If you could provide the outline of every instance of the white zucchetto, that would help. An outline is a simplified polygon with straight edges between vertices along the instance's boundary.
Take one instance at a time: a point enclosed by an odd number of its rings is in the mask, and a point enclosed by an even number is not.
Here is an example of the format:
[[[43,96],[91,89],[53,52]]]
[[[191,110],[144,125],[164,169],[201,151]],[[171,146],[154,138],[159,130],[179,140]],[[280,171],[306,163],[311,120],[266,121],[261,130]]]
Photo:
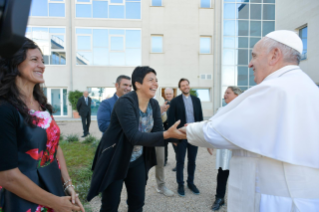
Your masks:
[[[287,30],[276,30],[278,31],[274,31],[266,35],[266,37],[270,38],[276,41],[292,48],[296,50],[301,54],[302,54],[303,48],[303,44],[300,38],[295,32]]]

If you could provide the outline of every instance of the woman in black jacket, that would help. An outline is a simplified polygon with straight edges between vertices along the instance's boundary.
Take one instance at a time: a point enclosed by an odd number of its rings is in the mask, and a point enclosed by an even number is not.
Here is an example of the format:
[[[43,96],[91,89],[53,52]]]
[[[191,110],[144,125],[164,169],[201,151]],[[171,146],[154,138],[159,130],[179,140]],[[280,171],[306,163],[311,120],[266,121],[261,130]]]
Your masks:
[[[102,202],[101,211],[117,212],[120,201],[120,196],[123,184],[125,182],[128,194],[127,201],[129,212],[140,212],[143,210],[145,195],[145,186],[149,169],[156,164],[155,146],[165,146],[168,138],[184,139],[185,135],[180,132],[175,128],[179,125],[179,121],[166,131],[163,131],[161,116],[158,102],[154,98],[158,85],[155,70],[149,67],[137,67],[132,74],[132,83],[134,90],[118,99],[114,106],[111,117],[111,122],[109,127],[103,135],[95,156],[92,169],[94,170],[91,183],[91,187],[87,198],[89,201],[100,192],[102,192]]]

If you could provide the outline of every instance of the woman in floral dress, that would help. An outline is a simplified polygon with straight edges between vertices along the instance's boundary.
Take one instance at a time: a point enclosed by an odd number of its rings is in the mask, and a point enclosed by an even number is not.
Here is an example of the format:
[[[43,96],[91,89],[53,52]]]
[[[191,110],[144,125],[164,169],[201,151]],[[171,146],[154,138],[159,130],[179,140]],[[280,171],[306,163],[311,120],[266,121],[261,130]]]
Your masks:
[[[47,103],[47,100],[39,84],[44,83],[43,75],[45,68],[42,54],[38,46],[32,41],[25,37],[25,42],[19,51],[11,58],[0,58],[0,186],[0,212],[59,212],[84,211],[83,207],[75,192],[67,170],[65,161],[61,147],[59,145],[60,129],[52,117],[53,110],[51,105]]]

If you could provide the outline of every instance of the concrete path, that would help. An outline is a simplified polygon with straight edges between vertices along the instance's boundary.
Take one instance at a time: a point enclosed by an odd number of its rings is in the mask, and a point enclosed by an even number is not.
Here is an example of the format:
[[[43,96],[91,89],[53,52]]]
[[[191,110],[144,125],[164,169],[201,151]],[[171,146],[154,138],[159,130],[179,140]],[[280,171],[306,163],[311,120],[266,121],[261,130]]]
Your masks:
[[[171,171],[175,164],[175,157],[173,149],[171,145],[169,145],[169,153],[168,164],[165,168],[166,183],[167,187],[175,192],[174,197],[166,197],[163,195],[156,192],[156,184],[154,168],[150,169],[148,183],[146,189],[146,194],[144,210],[146,212],[210,212],[213,210],[210,210],[216,189],[216,179],[217,171],[215,168],[215,154],[211,157],[205,148],[199,148],[197,159],[197,163],[195,175],[195,183],[200,191],[200,195],[194,195],[189,189],[185,188],[186,193],[185,197],[178,196],[176,191],[177,187],[176,178],[176,172]],[[78,134],[80,137],[83,133],[82,126],[80,120],[72,121],[69,120],[65,121],[58,121],[58,125],[60,126],[63,135],[74,134]],[[119,208],[119,212],[127,212],[126,197],[126,190],[124,185],[121,197],[121,202]],[[97,121],[92,121],[90,129],[90,133],[97,138],[100,138],[103,134],[98,130]],[[96,196],[90,203],[94,212],[98,212],[100,207],[100,198]],[[187,165],[185,165],[184,174],[184,179],[187,179]],[[220,212],[226,212],[226,206],[223,206]],[[188,161],[186,157],[185,162]]]

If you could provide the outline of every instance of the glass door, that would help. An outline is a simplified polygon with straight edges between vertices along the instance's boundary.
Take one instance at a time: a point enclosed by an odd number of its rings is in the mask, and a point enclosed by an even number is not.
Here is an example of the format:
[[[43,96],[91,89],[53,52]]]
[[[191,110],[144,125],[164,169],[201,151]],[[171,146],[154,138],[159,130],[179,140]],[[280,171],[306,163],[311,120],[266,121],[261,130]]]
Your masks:
[[[67,116],[68,114],[67,95],[67,89],[61,88],[46,88],[46,95],[48,99],[48,102],[52,105],[53,109],[53,115],[56,116]]]

